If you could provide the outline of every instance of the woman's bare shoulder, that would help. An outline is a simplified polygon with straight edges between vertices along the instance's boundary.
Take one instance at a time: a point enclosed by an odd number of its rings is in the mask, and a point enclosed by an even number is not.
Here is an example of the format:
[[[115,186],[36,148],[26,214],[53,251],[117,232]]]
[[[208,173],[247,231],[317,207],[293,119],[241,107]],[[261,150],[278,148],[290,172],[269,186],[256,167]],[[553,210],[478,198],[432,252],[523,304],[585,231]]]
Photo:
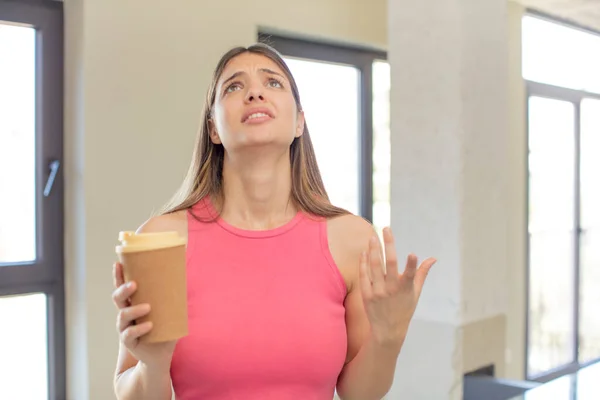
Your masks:
[[[154,216],[145,221],[137,230],[137,233],[150,233],[170,231],[177,231],[182,237],[187,237],[187,210],[182,210],[176,212]]]
[[[367,244],[369,240],[375,233],[374,229],[371,223],[362,217],[352,214],[346,214],[341,216],[335,217],[328,220],[328,235],[330,240],[338,241],[344,243],[347,250],[358,246],[360,248],[359,255]]]
[[[351,214],[344,215],[328,219],[327,224],[327,235],[330,252],[340,271],[346,282],[348,289],[351,291],[358,277],[358,263],[361,253],[368,249],[368,244],[370,239],[375,233],[372,225],[362,217]]]

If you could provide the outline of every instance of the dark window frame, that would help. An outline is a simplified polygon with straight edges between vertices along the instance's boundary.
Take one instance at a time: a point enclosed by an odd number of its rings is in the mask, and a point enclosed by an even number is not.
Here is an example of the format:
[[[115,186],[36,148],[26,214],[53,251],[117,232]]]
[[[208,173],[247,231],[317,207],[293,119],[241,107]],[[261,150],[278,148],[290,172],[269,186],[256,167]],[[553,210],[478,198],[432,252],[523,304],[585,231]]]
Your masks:
[[[373,75],[372,66],[375,61],[387,61],[387,53],[383,51],[366,47],[325,42],[267,33],[269,31],[261,31],[258,36],[259,41],[271,45],[283,55],[286,56],[310,60],[350,65],[358,69],[360,82],[359,105],[359,152],[358,162],[359,214],[372,223],[373,217],[373,105]]]
[[[31,263],[0,264],[0,296],[19,295],[34,293],[42,293],[47,296],[48,364],[48,400],[62,400],[66,398],[66,350],[65,327],[64,260],[64,186],[62,169],[63,153],[63,18],[63,2],[48,0],[24,0],[16,1],[0,0],[0,22],[22,24],[36,29],[35,104],[36,102],[35,149],[36,168],[35,174],[36,226],[36,247],[37,259]],[[44,190],[50,174],[50,166],[53,161],[58,168],[51,191],[45,197]]]

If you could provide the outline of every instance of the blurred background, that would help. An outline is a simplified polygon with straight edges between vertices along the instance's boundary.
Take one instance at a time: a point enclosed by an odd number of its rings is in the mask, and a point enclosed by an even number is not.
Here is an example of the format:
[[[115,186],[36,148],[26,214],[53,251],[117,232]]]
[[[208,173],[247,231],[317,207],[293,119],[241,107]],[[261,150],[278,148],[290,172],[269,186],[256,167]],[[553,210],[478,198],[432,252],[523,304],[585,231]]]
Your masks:
[[[295,76],[326,187],[333,202],[372,221],[378,231],[391,224],[397,238],[399,252],[438,257],[439,262],[430,276],[399,360],[396,379],[387,399],[505,399],[525,393],[521,399],[598,399],[600,372],[592,363],[600,359],[600,77],[600,3],[596,0],[386,0],[227,1],[0,0],[0,400],[112,400],[112,380],[117,351],[111,273],[118,231],[136,228],[167,200],[178,187],[189,163],[204,99],[216,62],[230,47],[264,41],[281,51]]]

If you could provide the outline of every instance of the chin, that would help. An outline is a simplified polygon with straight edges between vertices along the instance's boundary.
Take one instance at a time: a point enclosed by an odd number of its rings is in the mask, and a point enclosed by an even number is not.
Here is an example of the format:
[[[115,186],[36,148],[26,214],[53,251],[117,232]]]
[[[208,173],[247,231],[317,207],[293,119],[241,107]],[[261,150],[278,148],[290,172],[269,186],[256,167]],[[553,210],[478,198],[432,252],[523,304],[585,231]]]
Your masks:
[[[243,139],[236,143],[234,151],[238,152],[246,150],[261,150],[279,152],[287,150],[290,146],[293,140],[293,136],[292,138],[263,134],[258,135],[246,134]]]
[[[239,143],[245,145],[281,145],[290,144],[293,139],[292,135],[282,133],[280,129],[278,132],[263,125],[254,126],[244,127],[243,131],[240,132],[239,138],[241,139]]]

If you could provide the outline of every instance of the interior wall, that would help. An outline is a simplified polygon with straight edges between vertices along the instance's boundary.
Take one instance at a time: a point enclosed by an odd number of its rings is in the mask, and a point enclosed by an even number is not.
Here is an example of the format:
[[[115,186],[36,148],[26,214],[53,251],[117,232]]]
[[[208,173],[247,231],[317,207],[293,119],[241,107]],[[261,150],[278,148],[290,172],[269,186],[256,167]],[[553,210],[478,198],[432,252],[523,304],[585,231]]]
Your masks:
[[[135,228],[168,198],[178,186],[188,165],[205,93],[216,61],[231,46],[252,44],[260,28],[305,36],[385,48],[387,43],[387,5],[385,0],[312,0],[297,2],[269,0],[250,4],[239,0],[206,3],[178,0],[168,2],[65,0],[66,24],[66,105],[65,109],[66,191],[66,232],[69,399],[112,399],[112,379],[117,349],[115,326],[116,312],[110,298],[112,290],[111,269],[118,230]],[[525,261],[525,165],[523,160],[525,137],[524,90],[520,74],[520,17],[523,7],[509,2],[509,48],[510,153],[517,157],[509,172],[511,179],[508,223],[509,239],[507,252],[512,273],[509,279],[509,309],[506,322],[507,335],[506,374],[510,377],[522,377],[524,353]]]
[[[509,265],[509,253],[513,250],[507,221],[513,213],[510,186],[516,184],[512,177],[509,131],[509,56],[508,13],[506,0],[486,1],[471,0],[451,1],[426,0],[416,3],[406,0],[395,0],[388,5],[389,48],[392,76],[392,223],[401,252],[414,251],[423,256],[435,255],[439,261],[430,274],[405,344],[410,345],[400,358],[393,395],[414,398],[460,398],[463,373],[494,363],[499,376],[506,375],[506,323],[512,269]],[[432,373],[436,376],[434,385],[429,384]],[[433,345],[437,352],[429,354]]]
[[[522,77],[522,62],[521,47],[522,33],[521,22],[526,9],[518,2],[508,1],[508,21],[509,49],[508,53],[509,79],[508,96],[510,105],[508,118],[509,150],[510,161],[508,170],[509,178],[509,208],[511,212],[507,215],[508,237],[508,246],[507,250],[509,270],[508,283],[508,309],[506,325],[506,377],[514,379],[524,379],[526,315],[527,235],[527,151],[526,116],[526,90],[524,81]]]
[[[260,28],[295,33],[299,35],[384,48],[387,40],[385,0],[308,0],[304,2],[276,0],[253,2],[230,0],[222,2],[163,1],[65,0],[66,26],[66,208],[66,251],[68,342],[68,382],[70,399],[112,399],[112,380],[118,345],[115,327],[116,311],[111,301],[112,285],[111,271],[118,231],[136,228],[176,190],[189,163],[202,105],[213,69],[219,57],[232,46],[247,45],[255,41]]]

